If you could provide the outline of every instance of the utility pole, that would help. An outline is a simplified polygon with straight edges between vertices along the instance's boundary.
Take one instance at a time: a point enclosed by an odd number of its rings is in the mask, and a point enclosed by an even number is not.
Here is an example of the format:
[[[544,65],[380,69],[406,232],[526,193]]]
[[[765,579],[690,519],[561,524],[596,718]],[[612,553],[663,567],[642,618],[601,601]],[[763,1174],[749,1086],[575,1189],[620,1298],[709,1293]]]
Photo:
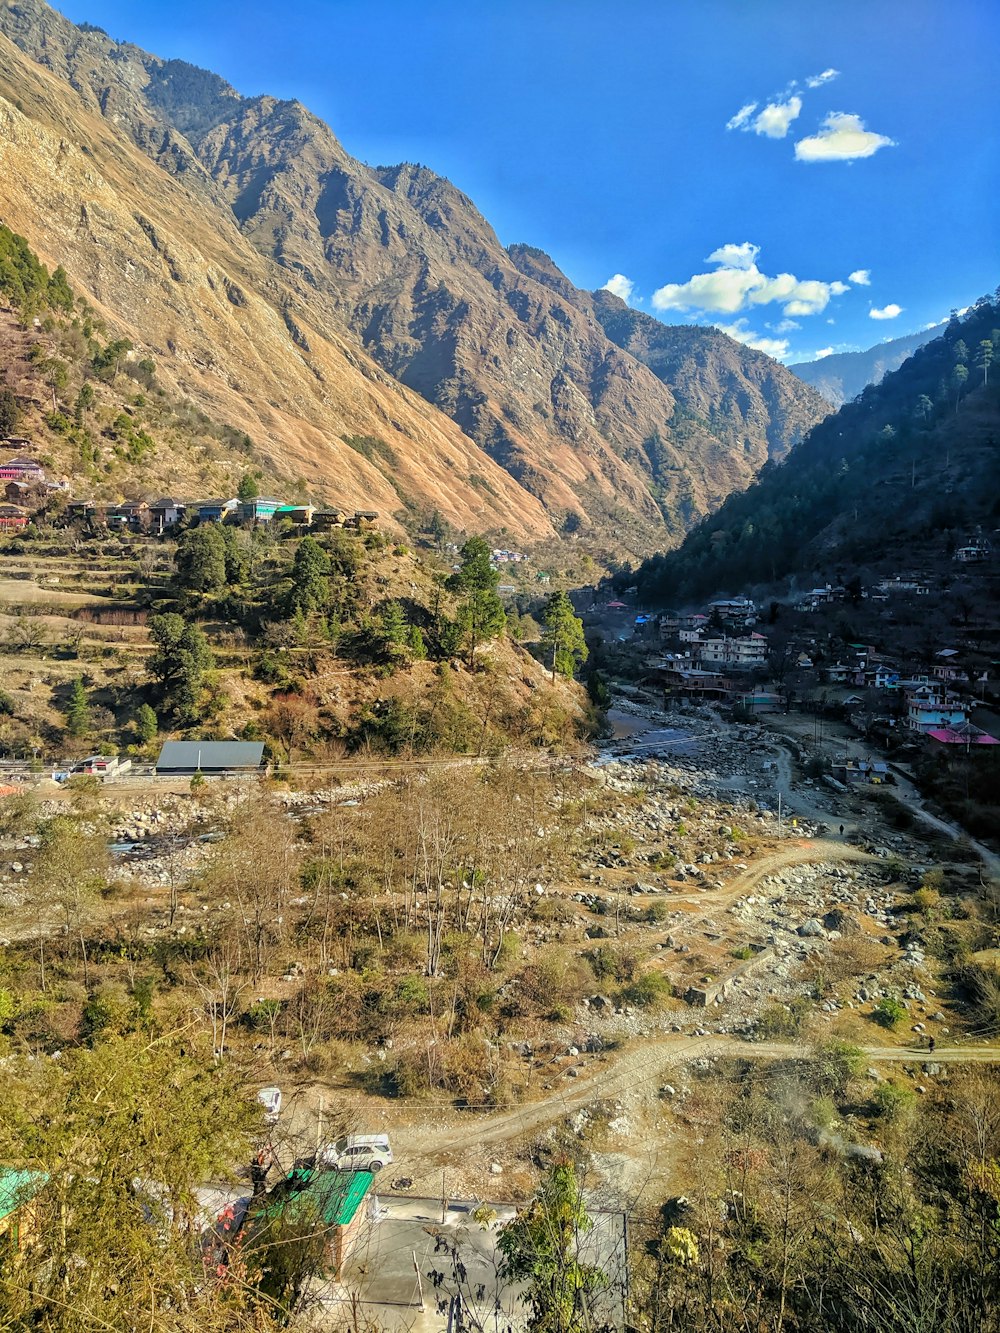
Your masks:
[[[779,838],[782,836],[782,794],[779,790],[778,797],[778,821],[779,829],[778,828]]]

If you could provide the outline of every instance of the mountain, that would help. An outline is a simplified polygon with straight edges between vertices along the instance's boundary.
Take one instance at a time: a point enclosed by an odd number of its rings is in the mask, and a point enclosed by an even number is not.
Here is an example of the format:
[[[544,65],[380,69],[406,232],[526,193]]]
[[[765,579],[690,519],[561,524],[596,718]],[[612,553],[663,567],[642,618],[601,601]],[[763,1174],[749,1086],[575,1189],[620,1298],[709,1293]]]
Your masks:
[[[735,592],[784,580],[832,576],[841,581],[860,568],[907,569],[950,557],[956,543],[980,528],[993,531],[1000,520],[1000,374],[989,375],[994,355],[1000,358],[1000,302],[982,298],[961,320],[953,318],[940,336],[919,348],[902,366],[815,427],[780,465],[767,466],[747,492],[732,495],[716,514],[701,522],[677,550],[645,562],[635,574],[640,596],[648,605],[678,605],[714,592]]]
[[[348,504],[363,502],[402,516],[437,508],[459,528],[505,529],[520,541],[544,540],[571,518],[611,547],[639,552],[678,541],[686,527],[786,449],[828,410],[820,397],[780,366],[718,335],[668,373],[653,332],[634,337],[635,350],[606,330],[608,299],[576,289],[540,251],[502,246],[486,220],[454,185],[421,166],[368,167],[350,156],[325,124],[298,102],[242,96],[217,76],[75,26],[38,0],[0,0],[0,194],[4,219],[52,263],[60,263],[103,314],[156,357],[162,377],[206,411],[250,434],[275,471]]]
[[[942,323],[933,327],[881,343],[864,351],[839,353],[810,362],[790,364],[787,368],[817,391],[836,408],[855,397],[869,384],[878,384],[888,372],[896,369],[918,348],[939,335],[946,326]]]

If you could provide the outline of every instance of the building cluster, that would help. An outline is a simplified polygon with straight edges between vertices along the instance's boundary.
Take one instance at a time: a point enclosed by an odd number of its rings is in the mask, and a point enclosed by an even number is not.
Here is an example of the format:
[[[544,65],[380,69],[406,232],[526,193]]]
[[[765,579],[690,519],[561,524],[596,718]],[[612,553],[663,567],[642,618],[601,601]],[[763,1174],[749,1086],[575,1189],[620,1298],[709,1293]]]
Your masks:
[[[232,498],[186,501],[167,496],[151,502],[137,501],[118,504],[87,500],[71,500],[66,507],[66,519],[115,530],[139,533],[162,533],[174,526],[191,521],[202,523],[231,523],[254,527],[282,521],[290,522],[296,529],[323,531],[339,528],[365,529],[374,526],[379,517],[378,511],[348,511],[335,507],[318,508],[310,503],[286,503],[270,498],[243,500]]]
[[[648,683],[661,685],[668,695],[728,703],[754,714],[786,709],[792,696],[815,708],[838,707],[859,732],[903,735],[943,745],[990,745],[998,742],[972,722],[972,712],[989,684],[987,667],[969,667],[960,648],[942,647],[929,664],[894,660],[866,644],[853,644],[834,661],[823,642],[804,633],[779,635],[776,646],[758,628],[759,610],[749,598],[715,600],[702,610],[685,613],[640,614],[634,617],[633,637],[659,650],[648,661]],[[904,593],[916,599],[928,595],[928,582],[920,576],[901,575],[879,581],[867,589],[853,588],[853,601],[882,600]],[[827,584],[797,596],[794,610],[805,613],[849,599],[847,590]],[[845,777],[845,782],[882,780],[878,766],[869,765]],[[626,604],[609,602],[604,609],[616,615]],[[985,539],[976,537],[976,550],[984,549]]]
[[[83,522],[93,527],[137,533],[161,533],[185,521],[239,523],[250,527],[286,520],[298,529],[323,531],[338,528],[366,529],[378,523],[379,511],[350,511],[334,506],[318,507],[310,503],[286,503],[276,498],[258,497],[244,500],[236,497],[191,501],[168,496],[151,501],[141,500],[118,503],[86,499],[70,499],[63,510],[63,522]],[[44,464],[30,455],[31,442],[17,436],[0,440],[0,449],[13,452],[13,457],[0,457],[0,487],[4,499],[0,506],[0,532],[14,532],[25,528],[52,491],[67,492],[68,482],[48,478]],[[526,558],[515,552],[494,553],[509,561]]]

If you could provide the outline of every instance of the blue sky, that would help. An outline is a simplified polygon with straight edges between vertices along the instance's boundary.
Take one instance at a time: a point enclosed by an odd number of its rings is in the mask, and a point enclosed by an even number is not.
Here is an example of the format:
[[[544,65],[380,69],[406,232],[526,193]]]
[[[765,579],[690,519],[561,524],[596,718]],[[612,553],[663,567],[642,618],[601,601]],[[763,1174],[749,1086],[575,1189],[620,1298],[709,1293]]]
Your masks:
[[[88,20],[161,55],[181,57],[224,74],[241,92],[297,97],[329,122],[349,152],[371,163],[418,161],[447,176],[472,197],[506,244],[522,240],[546,249],[576,284],[593,289],[612,279],[634,304],[670,322],[714,323],[786,360],[810,359],[824,349],[863,348],[938,320],[1000,284],[998,209],[1000,173],[993,59],[1000,46],[1000,5],[994,0],[655,0],[285,0],[280,6],[258,0],[64,0],[59,7],[75,21]]]

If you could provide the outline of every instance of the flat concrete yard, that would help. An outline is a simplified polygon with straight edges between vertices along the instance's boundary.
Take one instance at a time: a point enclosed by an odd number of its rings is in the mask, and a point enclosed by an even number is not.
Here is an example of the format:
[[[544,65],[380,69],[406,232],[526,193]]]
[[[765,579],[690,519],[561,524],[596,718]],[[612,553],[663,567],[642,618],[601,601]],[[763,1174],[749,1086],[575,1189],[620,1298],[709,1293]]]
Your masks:
[[[500,1227],[515,1216],[515,1208],[508,1204],[450,1203],[443,1224],[441,1199],[378,1195],[354,1238],[340,1278],[317,1292],[333,1324],[341,1325],[352,1308],[388,1332],[433,1333],[458,1327],[490,1333],[519,1333],[526,1328],[527,1310],[520,1297],[523,1287],[499,1281],[496,1235]],[[593,1298],[593,1328],[623,1328],[627,1277],[627,1233],[624,1213],[593,1211],[593,1229],[580,1240],[581,1260],[598,1266],[609,1276],[610,1287]],[[491,1208],[497,1217],[486,1227],[475,1221],[471,1214],[481,1206]],[[415,1260],[423,1289],[423,1311],[421,1305]]]

